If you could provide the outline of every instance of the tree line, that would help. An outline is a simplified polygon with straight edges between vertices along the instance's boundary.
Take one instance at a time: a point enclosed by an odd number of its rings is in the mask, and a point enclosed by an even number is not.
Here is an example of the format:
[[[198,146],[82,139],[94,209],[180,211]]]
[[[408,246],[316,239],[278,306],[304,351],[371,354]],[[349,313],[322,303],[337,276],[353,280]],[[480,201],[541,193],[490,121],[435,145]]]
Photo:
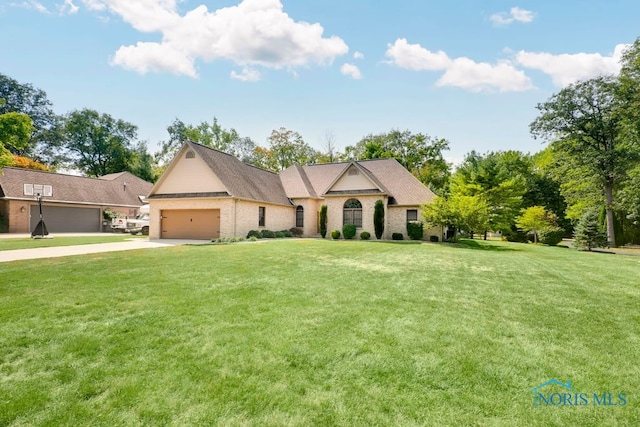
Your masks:
[[[596,218],[604,228],[610,246],[640,241],[640,44],[640,38],[622,55],[622,72],[616,76],[601,76],[567,86],[537,106],[538,116],[530,125],[531,135],[548,143],[544,149],[533,154],[514,151],[469,152],[455,169],[443,158],[450,144],[446,139],[400,129],[365,136],[355,144],[338,151],[333,133],[326,133],[321,150],[312,148],[299,133],[282,127],[273,130],[265,148],[232,128],[225,128],[215,119],[191,125],[177,118],[167,127],[168,139],[160,142],[157,153],[149,154],[147,142],[138,140],[136,125],[90,109],[75,110],[65,115],[56,115],[44,91],[0,74],[0,164],[54,170],[61,167],[76,169],[89,176],[99,176],[115,172],[128,171],[148,181],[157,179],[184,141],[189,140],[229,153],[246,163],[277,172],[296,164],[305,165],[340,161],[394,158],[438,195],[433,203],[425,207],[425,222],[463,231],[472,237],[477,233],[498,232],[511,239],[521,239],[526,232],[534,233],[535,238],[556,235],[569,236],[582,218]]]

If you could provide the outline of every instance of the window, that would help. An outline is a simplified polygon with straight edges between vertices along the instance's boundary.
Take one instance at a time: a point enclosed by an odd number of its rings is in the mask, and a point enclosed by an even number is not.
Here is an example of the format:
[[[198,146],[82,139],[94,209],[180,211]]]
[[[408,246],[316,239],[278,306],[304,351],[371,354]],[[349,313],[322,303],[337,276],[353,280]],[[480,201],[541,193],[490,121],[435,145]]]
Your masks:
[[[357,169],[353,167],[348,171],[348,175],[359,175],[359,173]]]
[[[297,206],[296,211],[296,227],[300,228],[304,227],[304,208],[301,206]]]
[[[186,156],[184,156],[188,159],[193,158],[195,158],[195,154],[192,150],[188,150],[190,151],[187,151]]]
[[[350,199],[345,202],[343,209],[343,225],[352,224],[358,227],[362,227],[362,206],[360,202],[356,199]]]
[[[406,217],[407,218],[407,222],[414,221],[418,221],[418,211],[414,209],[409,209],[411,210],[407,210]]]
[[[259,221],[258,226],[265,226],[265,207],[259,207]]]

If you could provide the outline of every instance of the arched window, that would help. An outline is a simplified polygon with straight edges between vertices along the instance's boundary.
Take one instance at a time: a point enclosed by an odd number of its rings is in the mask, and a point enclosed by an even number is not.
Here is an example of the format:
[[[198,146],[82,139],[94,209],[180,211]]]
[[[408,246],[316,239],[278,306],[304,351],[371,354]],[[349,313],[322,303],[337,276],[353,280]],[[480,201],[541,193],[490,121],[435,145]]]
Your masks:
[[[304,227],[304,208],[301,206],[297,206],[296,209],[296,227],[300,228]]]
[[[343,209],[343,225],[352,224],[358,227],[362,227],[362,206],[360,202],[356,199],[350,199],[345,202]]]
[[[190,150],[186,152],[186,156],[184,156],[188,159],[193,158],[195,158],[195,153],[191,150]]]

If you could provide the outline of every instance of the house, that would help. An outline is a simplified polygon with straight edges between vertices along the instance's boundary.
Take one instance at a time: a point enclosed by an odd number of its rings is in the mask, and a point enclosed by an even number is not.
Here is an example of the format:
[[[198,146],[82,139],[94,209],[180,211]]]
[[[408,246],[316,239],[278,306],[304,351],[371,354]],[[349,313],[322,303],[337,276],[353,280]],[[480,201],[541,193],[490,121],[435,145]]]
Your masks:
[[[103,232],[103,212],[108,208],[128,216],[136,215],[143,203],[142,199],[148,195],[154,185],[126,172],[116,173],[97,178],[93,178],[11,167],[5,167],[0,172],[0,231],[12,233],[27,233],[33,231],[39,220],[39,207],[37,193],[42,194],[43,217],[49,232]]]
[[[210,239],[221,237],[245,237],[250,230],[266,229],[274,231],[300,228],[306,237],[319,236],[318,216],[321,205],[327,205],[327,230],[342,229],[344,224],[351,223],[357,226],[357,236],[364,230],[374,235],[373,215],[375,201],[383,200],[385,208],[385,229],[383,238],[389,239],[392,233],[401,233],[407,238],[406,221],[422,219],[420,205],[430,202],[435,195],[394,159],[383,159],[291,167],[278,174],[249,165],[228,154],[188,141],[181,148],[149,194],[150,214],[150,238],[168,238]],[[430,235],[441,236],[441,228],[425,230],[425,239]]]

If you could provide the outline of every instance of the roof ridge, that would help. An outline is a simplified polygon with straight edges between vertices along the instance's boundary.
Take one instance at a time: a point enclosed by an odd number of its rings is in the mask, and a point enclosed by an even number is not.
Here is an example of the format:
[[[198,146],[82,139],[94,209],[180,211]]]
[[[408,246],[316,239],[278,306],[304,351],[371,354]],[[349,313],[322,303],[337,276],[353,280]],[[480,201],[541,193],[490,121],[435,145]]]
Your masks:
[[[232,158],[245,165],[262,171],[267,172],[274,174],[279,175],[279,173],[266,169],[247,163],[239,159],[234,155],[218,149],[211,147],[189,140],[185,141],[189,144],[192,144],[218,153],[223,154]]]

